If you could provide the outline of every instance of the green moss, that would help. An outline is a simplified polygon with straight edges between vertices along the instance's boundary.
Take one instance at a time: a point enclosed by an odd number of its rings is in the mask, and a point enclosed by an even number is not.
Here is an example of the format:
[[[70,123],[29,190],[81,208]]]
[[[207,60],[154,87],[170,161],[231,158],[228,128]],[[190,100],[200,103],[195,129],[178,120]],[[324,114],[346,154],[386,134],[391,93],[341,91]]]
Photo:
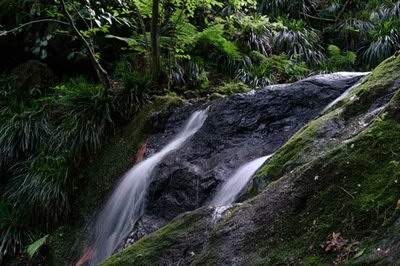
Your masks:
[[[304,127],[298,132],[280,149],[276,153],[257,173],[253,179],[253,184],[250,188],[246,196],[247,198],[256,195],[272,181],[277,179],[292,169],[304,163],[302,160],[302,156],[309,150],[320,128],[333,117],[337,115],[337,110],[324,116],[312,121]]]
[[[103,265],[105,266],[120,265],[160,265],[159,259],[162,258],[167,249],[179,241],[179,239],[188,235],[188,231],[191,226],[197,223],[204,218],[204,213],[193,212],[191,213],[187,213],[179,216],[167,225],[159,230],[142,238],[133,245],[108,259]]]
[[[369,109],[374,100],[386,94],[387,94],[388,90],[392,88],[394,84],[399,78],[398,74],[400,73],[400,57],[390,57],[382,63],[368,76],[364,82],[359,86],[345,99],[344,104],[343,113],[342,113],[345,118],[353,117],[364,112]]]
[[[250,188],[246,196],[253,196],[259,193],[269,182],[277,179],[297,166],[305,163],[303,158],[307,151],[312,150],[312,146],[315,138],[318,134],[318,130],[335,116],[340,116],[348,119],[368,110],[375,99],[389,93],[388,90],[392,88],[400,72],[400,58],[391,57],[385,61],[372,72],[363,83],[359,86],[348,96],[344,99],[341,105],[322,116],[312,121],[297,133],[260,169],[253,180],[253,184]]]
[[[400,124],[395,120],[384,118],[375,122],[371,128],[351,142],[346,144],[314,162],[312,166],[303,174],[312,177],[318,175],[319,179],[314,182],[321,182],[320,190],[306,199],[306,207],[297,214],[289,217],[282,221],[281,228],[277,230],[279,234],[280,244],[268,248],[264,255],[267,261],[280,255],[284,252],[297,254],[295,259],[305,263],[310,256],[317,256],[329,264],[334,258],[334,254],[323,251],[320,246],[332,232],[340,232],[344,238],[350,240],[365,241],[369,239],[379,238],[389,222],[399,217],[399,213],[396,210],[396,204],[400,196],[400,166],[398,155],[400,151]]]
[[[241,82],[235,81],[230,81],[232,82],[228,82],[221,85],[212,89],[212,91],[214,94],[225,95],[233,95],[233,94],[249,92],[250,90],[250,88],[245,84]]]

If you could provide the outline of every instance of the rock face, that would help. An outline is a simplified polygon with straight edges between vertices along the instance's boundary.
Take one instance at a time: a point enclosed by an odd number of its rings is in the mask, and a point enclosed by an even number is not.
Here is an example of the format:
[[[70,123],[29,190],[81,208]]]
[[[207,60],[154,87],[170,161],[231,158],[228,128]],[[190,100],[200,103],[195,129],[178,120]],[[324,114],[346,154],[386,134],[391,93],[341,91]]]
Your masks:
[[[188,116],[197,109],[209,107],[208,118],[200,131],[179,150],[166,158],[153,176],[153,182],[150,187],[148,212],[169,220],[184,212],[195,209],[205,204],[220,183],[225,180],[242,164],[259,157],[271,154],[284,144],[290,137],[310,120],[318,115],[326,106],[359,80],[364,75],[359,73],[337,73],[339,74],[317,76],[293,84],[276,87],[267,87],[260,91],[221,99],[210,103],[189,105],[173,110],[171,114],[163,114],[155,118],[158,125],[157,132],[149,138],[149,154],[161,149],[172,136],[177,134]]]
[[[327,105],[360,80],[366,74],[360,73],[337,73],[312,77],[293,84],[267,87],[259,91],[216,100],[208,103],[199,103],[185,106],[155,115],[153,119],[154,131],[148,141],[147,156],[161,149],[173,136],[177,134],[190,114],[198,109],[209,107],[208,117],[202,128],[180,149],[167,157],[153,174],[153,181],[150,187],[147,211],[141,224],[135,228],[127,242],[131,243],[143,235],[143,231],[151,232],[183,212],[190,211],[206,204],[214,193],[216,188],[235,171],[241,165],[256,158],[274,153],[279,148],[296,132],[308,122],[319,114]]]
[[[179,177],[191,176],[214,183],[226,177],[225,173],[250,157],[264,155],[277,150],[275,154],[259,172],[245,197],[247,200],[234,206],[226,211],[218,222],[212,221],[213,210],[206,206],[179,216],[158,231],[142,238],[134,244],[106,261],[105,265],[285,265],[324,265],[337,263],[395,265],[400,263],[399,241],[400,196],[400,58],[392,57],[383,63],[358,86],[339,102],[317,117],[318,113],[345,89],[321,82],[321,78],[307,80],[277,89],[266,89],[253,96],[239,96],[215,102],[212,107],[209,119],[202,131],[186,145],[184,149],[168,159],[155,178],[150,199],[149,212],[155,208],[164,208],[156,214],[169,219],[166,213],[174,199],[178,210],[196,207],[183,205],[181,201],[193,199],[193,194],[206,201],[206,192],[217,185],[200,186],[199,190],[193,189],[193,183],[179,182],[186,184],[182,189],[178,188],[170,173]],[[170,116],[165,128],[186,113],[188,109],[183,108]],[[188,165],[199,165],[200,171],[187,170],[192,169]],[[349,85],[347,81],[340,79],[333,84],[345,84]],[[268,104],[275,100],[280,98],[280,104]],[[178,199],[175,195],[184,195],[188,198]],[[165,167],[173,168],[176,163],[180,166],[174,170]],[[252,97],[258,100],[245,101]],[[213,116],[214,109],[220,111]],[[224,148],[218,149],[220,142]],[[166,200],[167,204],[157,199]]]

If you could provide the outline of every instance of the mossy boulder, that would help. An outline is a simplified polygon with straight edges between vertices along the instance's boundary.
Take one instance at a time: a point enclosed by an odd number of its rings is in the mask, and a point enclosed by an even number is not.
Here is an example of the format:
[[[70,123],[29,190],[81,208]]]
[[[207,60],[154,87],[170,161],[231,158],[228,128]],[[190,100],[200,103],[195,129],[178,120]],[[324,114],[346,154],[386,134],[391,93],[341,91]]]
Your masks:
[[[139,253],[142,262],[148,262],[154,265],[161,265],[165,262],[176,264],[180,263],[196,265],[320,265],[337,263],[363,265],[367,264],[396,265],[400,263],[400,205],[400,99],[400,58],[392,57],[383,63],[359,85],[354,88],[345,98],[309,123],[289,140],[259,172],[249,190],[246,201],[231,207],[213,226],[198,230],[211,213],[196,211],[185,216],[200,214],[197,218],[188,223],[181,217],[108,260],[105,265],[137,265]],[[185,254],[179,249],[189,245],[192,238],[202,240],[201,247],[196,247],[199,252]],[[190,233],[190,238],[182,237]]]

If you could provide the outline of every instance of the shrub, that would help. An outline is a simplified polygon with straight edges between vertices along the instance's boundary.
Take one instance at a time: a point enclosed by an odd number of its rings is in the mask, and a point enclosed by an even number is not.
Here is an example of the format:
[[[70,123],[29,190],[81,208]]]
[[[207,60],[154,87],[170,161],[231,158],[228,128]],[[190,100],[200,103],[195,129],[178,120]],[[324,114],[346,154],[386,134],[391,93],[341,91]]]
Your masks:
[[[148,101],[148,96],[152,89],[151,76],[149,73],[136,70],[131,62],[125,59],[118,63],[115,72],[115,76],[122,81],[122,86],[115,86],[112,97],[112,107],[113,117],[120,120],[124,121],[124,122],[132,118],[133,114],[138,111],[143,104]]]
[[[274,25],[269,21],[268,17],[264,16],[250,16],[245,15],[241,16],[231,16],[230,19],[229,32],[233,39],[248,51],[256,50],[265,55],[271,54],[272,50],[274,29]]]
[[[7,106],[0,110],[0,152],[2,155],[0,159],[0,167],[3,167],[25,157],[35,150],[36,148],[41,146],[45,140],[49,137],[50,131],[50,126],[48,118],[44,108],[34,107],[28,107],[21,104],[11,107]]]
[[[14,256],[18,254],[23,254],[24,244],[29,243],[33,238],[33,234],[24,226],[24,222],[10,204],[0,198],[0,257],[0,264],[6,256]]]
[[[350,51],[344,52],[342,52],[340,48],[334,45],[329,45],[327,51],[328,49],[328,58],[321,63],[321,68],[328,71],[348,70],[352,70],[356,61],[356,55],[355,53]]]
[[[394,54],[400,47],[400,34],[398,29],[400,26],[400,20],[391,18],[386,20],[381,20],[377,19],[373,29],[368,33],[369,43],[367,48],[364,53],[364,57],[366,61],[370,64],[374,66],[380,62]]]
[[[276,32],[274,39],[274,51],[282,53],[286,53],[290,57],[300,57],[302,60],[311,65],[316,65],[320,63],[324,56],[321,51],[320,39],[316,31],[312,29],[307,27],[304,21],[300,20],[291,20],[283,18],[278,19],[285,26],[280,30]]]
[[[215,48],[219,52],[228,57],[229,59],[234,60],[240,59],[241,55],[238,49],[235,44],[228,40],[224,36],[224,25],[218,24],[207,28],[198,34],[197,39],[197,43],[201,46],[203,46],[203,50],[205,53],[209,53],[209,47]]]
[[[183,87],[183,89],[187,89],[203,91],[207,89],[209,85],[208,74],[202,65],[202,60],[198,58],[194,58],[188,62],[187,60],[179,62],[172,67],[170,72],[169,79],[169,87],[179,87]]]
[[[111,107],[112,99],[110,95],[108,95],[103,87],[89,82],[83,78],[76,78],[56,87],[54,96],[49,99],[52,106],[56,109],[57,117],[55,117],[57,126],[53,135],[54,150],[59,151],[67,150],[78,157],[84,154],[91,154],[99,149],[108,130],[113,122],[111,115],[112,113]]]
[[[262,87],[268,85],[280,83],[293,82],[305,77],[310,71],[304,62],[294,59],[290,59],[284,54],[267,57],[260,53],[254,51],[250,54],[251,58],[251,63],[244,69],[238,72],[237,78],[246,83],[256,87]]]
[[[25,216],[32,221],[29,223],[38,227],[39,224],[47,226],[59,222],[62,218],[67,216],[70,210],[69,193],[73,187],[70,178],[70,162],[64,156],[54,155],[46,155],[42,153],[35,157],[32,157],[14,166],[14,175],[9,184],[6,194],[9,200],[19,211],[23,211]]]

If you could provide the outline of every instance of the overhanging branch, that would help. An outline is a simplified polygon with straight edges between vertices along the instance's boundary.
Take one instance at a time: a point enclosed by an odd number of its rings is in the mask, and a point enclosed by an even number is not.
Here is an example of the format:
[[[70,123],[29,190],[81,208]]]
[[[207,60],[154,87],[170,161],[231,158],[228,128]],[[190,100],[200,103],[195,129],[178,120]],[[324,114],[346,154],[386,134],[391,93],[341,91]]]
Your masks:
[[[9,34],[17,31],[27,26],[34,24],[46,22],[51,22],[69,26],[69,23],[55,19],[38,19],[40,20],[36,20],[32,21],[22,24],[17,27],[10,30],[0,32],[0,37],[5,36]]]

